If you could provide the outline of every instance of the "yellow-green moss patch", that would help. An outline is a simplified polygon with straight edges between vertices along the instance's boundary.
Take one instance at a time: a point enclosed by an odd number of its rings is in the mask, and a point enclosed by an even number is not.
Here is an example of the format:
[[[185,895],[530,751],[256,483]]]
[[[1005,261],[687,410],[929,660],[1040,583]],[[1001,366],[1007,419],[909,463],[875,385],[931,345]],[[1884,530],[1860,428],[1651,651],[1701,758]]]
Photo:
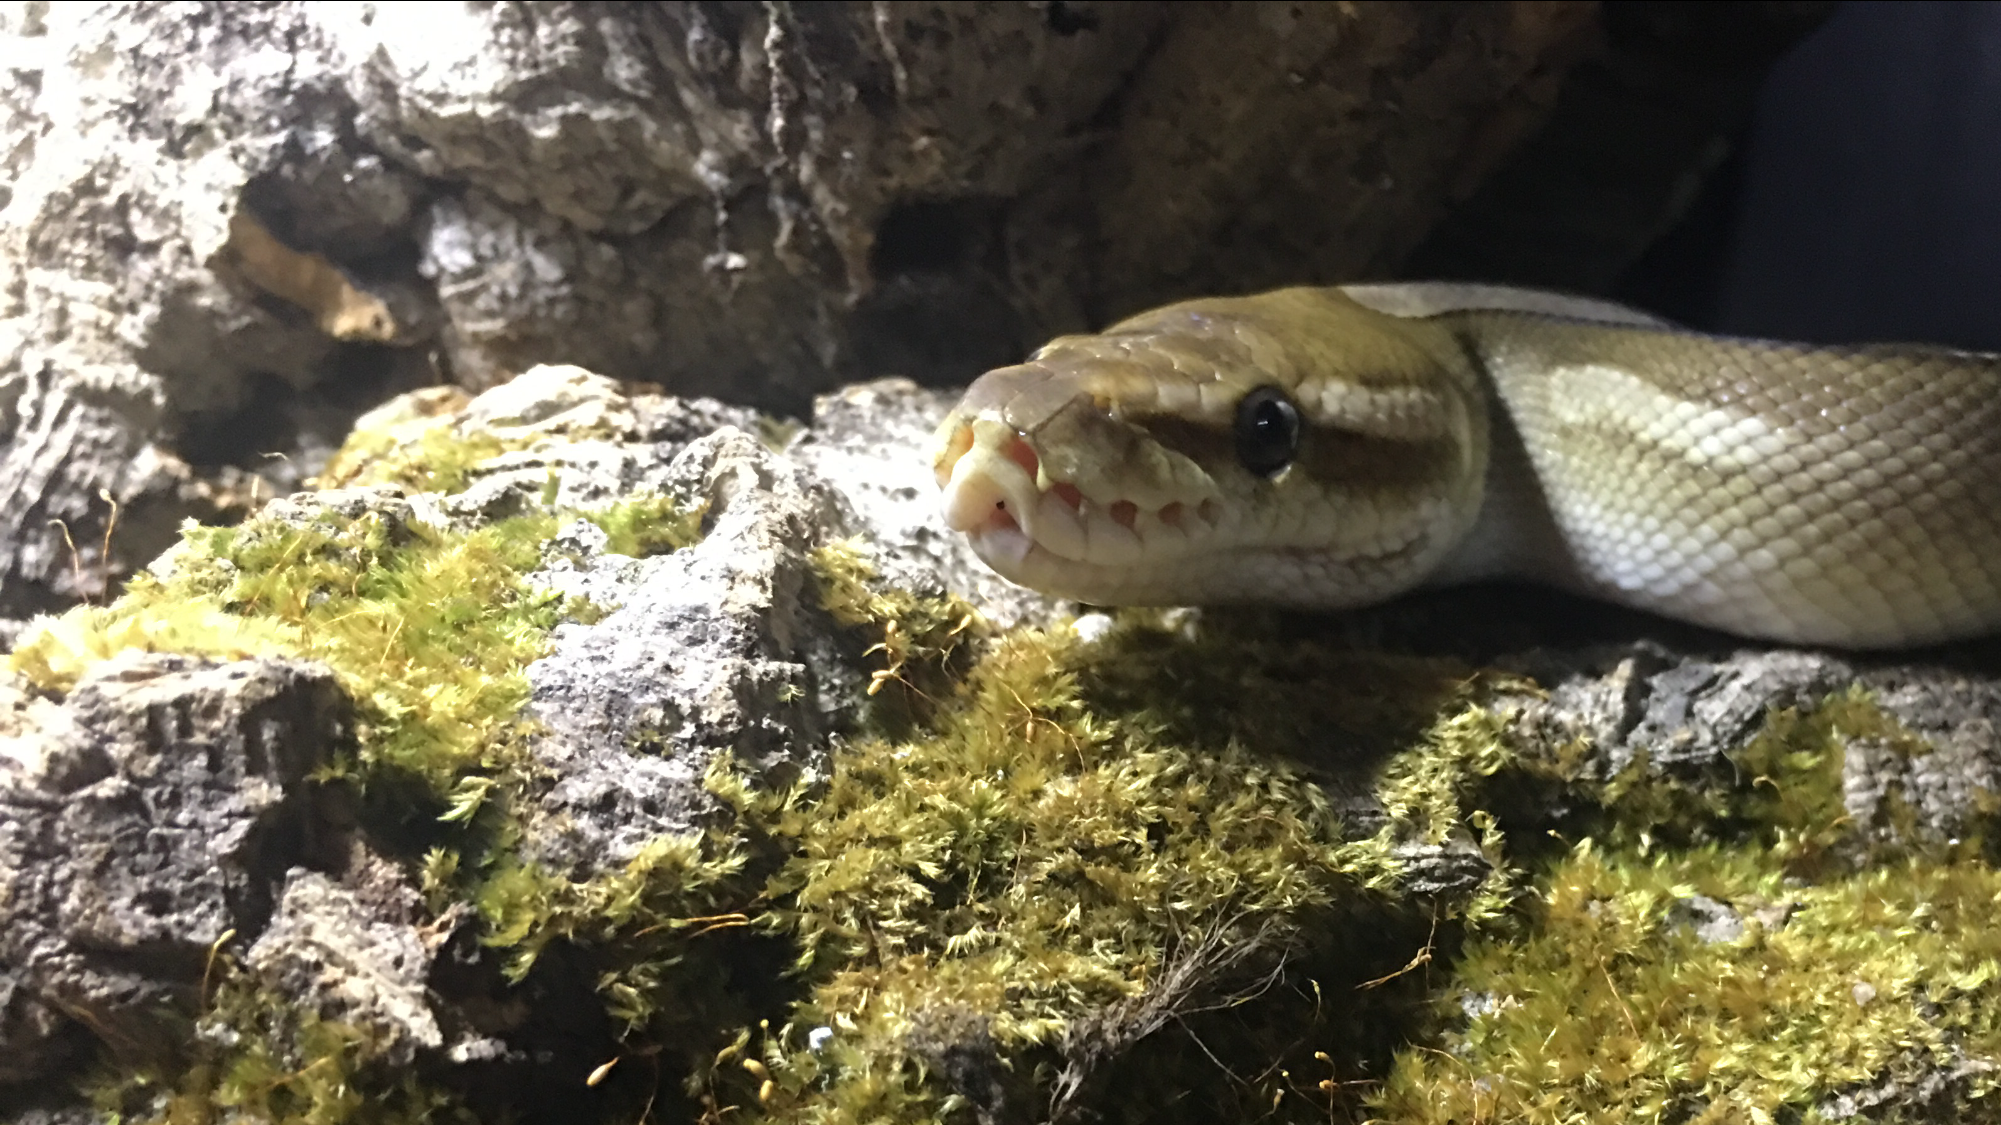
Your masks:
[[[364,725],[358,779],[388,767],[422,778],[439,793],[448,792],[493,747],[506,741],[505,729],[526,697],[525,665],[540,655],[562,608],[556,596],[528,588],[522,579],[540,563],[540,545],[554,530],[553,516],[528,516],[465,533],[450,533],[368,512],[353,520],[328,511],[304,526],[257,518],[237,528],[189,528],[169,579],[141,575],[115,604],[103,609],[83,608],[28,634],[9,660],[13,667],[49,688],[64,689],[91,663],[121,645],[226,656],[257,642],[254,652],[324,661],[357,703]]]
[[[867,693],[874,698],[891,684],[899,688],[884,701],[896,704],[894,709],[877,708],[872,717],[879,727],[903,729],[913,716],[908,708],[951,688],[954,675],[966,670],[953,659],[964,651],[966,643],[984,640],[991,631],[970,604],[955,596],[924,597],[882,583],[864,545],[851,539],[817,548],[810,557],[820,605],[837,622],[878,639],[863,654],[880,657],[881,666],[874,671]]]
[[[396,418],[376,429],[357,428],[313,483],[318,489],[382,485],[405,488],[410,491],[449,494],[463,491],[476,467],[505,452],[528,447],[532,442],[526,439],[509,441],[484,430],[462,431],[450,416],[417,415]],[[463,398],[452,401],[462,407]]]
[[[156,1121],[168,1125],[208,1125],[215,1122],[283,1122],[298,1125],[414,1125],[419,1122],[472,1121],[448,1095],[385,1061],[376,1037],[360,1027],[287,1008],[257,987],[254,979],[217,964],[221,976],[199,1034],[189,1045],[189,1059],[179,1073],[114,1073],[101,1076],[89,1089],[92,1101],[109,1122]]]
[[[1971,840],[1926,840],[1893,790],[1880,823],[1855,823],[1843,802],[1844,754],[1854,739],[1870,739],[1908,756],[1930,751],[1857,688],[1810,708],[1777,710],[1745,745],[1730,753],[1734,782],[1709,786],[1654,777],[1643,757],[1606,789],[1606,841],[1584,838],[1536,881],[1537,894],[1512,934],[1486,936],[1469,946],[1440,1002],[1448,1031],[1440,1043],[1406,1048],[1375,1102],[1382,1121],[1420,1123],[1504,1121],[1563,1123],[1816,1121],[1819,1107],[1845,1089],[1945,1071],[1970,1058],[1976,1071],[1957,1096],[1984,1098],[2001,1074],[2001,879]],[[1702,901],[1706,912],[1727,909],[1733,925],[1703,934],[1683,904]]]
[[[1454,973],[1460,995],[1475,997],[1479,1013],[1438,1048],[1405,1052],[1377,1104],[1384,1120],[1399,1122],[1527,1122],[1772,1121],[1784,1110],[1806,1112],[1843,1089],[1924,1065],[1950,1070],[1957,1052],[1991,1061],[2001,1056],[2001,876],[1984,864],[1896,863],[1818,885],[1797,886],[1764,854],[1713,847],[1647,859],[1606,853],[1582,845],[1545,880],[1527,937],[1472,946]],[[1738,940],[1705,942],[1692,926],[1674,924],[1674,906],[1693,894],[1731,905],[1747,916]],[[1986,1078],[1969,1092],[1979,1095],[1994,1084]]]
[[[532,784],[520,711],[529,691],[525,667],[544,654],[557,621],[598,611],[563,599],[527,581],[561,522],[579,516],[597,522],[615,550],[643,554],[691,543],[698,519],[660,498],[647,498],[576,515],[533,514],[466,531],[437,528],[379,509],[351,517],[329,510],[290,520],[261,515],[236,528],[188,527],[165,576],[143,575],[110,607],[80,607],[32,628],[6,661],[46,691],[66,691],[92,664],[127,648],[220,657],[283,656],[327,663],[355,703],[359,722],[357,753],[324,771],[379,796],[377,812],[439,842],[422,865],[426,890],[439,913],[467,901],[487,925],[486,942],[510,951],[516,977],[555,939],[604,943],[602,988],[613,1012],[635,1026],[673,998],[661,981],[687,955],[683,919],[710,912],[743,862],[734,837],[657,840],[621,869],[582,883],[562,879],[519,860],[513,801]],[[168,1092],[167,1120],[204,1121],[229,1109],[255,1119],[321,1121],[422,1119],[438,1101],[374,1064],[374,1044],[352,1027],[291,1016],[246,982],[224,991],[207,1019],[220,1033],[191,1043],[184,1073],[139,1086]]]
[[[1843,800],[1849,745],[1868,741],[1907,759],[1931,753],[1931,747],[1884,711],[1869,693],[1858,686],[1831,695],[1814,706],[1777,709],[1745,744],[1728,752],[1729,775],[1695,778],[1667,776],[1643,751],[1594,795],[1604,810],[1601,827],[1608,847],[1644,855],[1659,846],[1689,847],[1720,840],[1752,841],[1770,850],[1770,858],[1796,876],[1810,877],[1829,868],[1917,855],[1936,858],[1977,856],[1984,845],[1977,832],[1956,840],[1931,840],[1920,830],[1910,803],[1892,780],[1868,823],[1855,824]]]
[[[971,633],[957,604],[873,591],[866,563],[850,550],[820,557],[823,601],[838,618],[878,632],[885,682],[924,687],[923,707],[837,752],[825,792],[793,804],[770,822],[794,854],[768,885],[763,923],[796,939],[810,995],[782,1025],[744,1030],[705,1077],[703,1095],[713,1114],[754,1113],[772,1121],[846,1123],[938,1120],[963,1103],[952,1082],[935,1076],[941,1055],[991,1055],[968,1066],[1041,1097],[1091,1049],[1076,1034],[1116,1043],[1150,1019],[1170,1023],[1247,985],[1230,973],[1268,970],[1298,945],[1299,929],[1346,900],[1387,904],[1401,867],[1395,845],[1454,832],[1478,834],[1461,805],[1477,781],[1506,762],[1490,720],[1466,709],[1477,693],[1469,677],[1444,665],[1358,657],[1344,664],[1347,680],[1322,691],[1349,705],[1361,777],[1381,767],[1389,815],[1382,831],[1349,840],[1325,793],[1300,763],[1250,751],[1227,731],[1292,719],[1238,699],[1225,716],[1176,710],[1251,668],[1277,679],[1287,653],[1245,650],[1257,642],[1226,640],[1198,653],[1150,615],[1132,614],[1109,638],[1087,645],[1067,631],[1017,631],[982,644],[967,674],[936,692],[912,669],[951,650]],[[1173,681],[1182,658],[1197,661],[1203,683]],[[1487,914],[1504,899],[1505,873],[1492,894],[1471,896]],[[1261,1077],[1260,1099],[1290,1082],[1275,1070]],[[1228,1081],[1214,1070],[1185,1077],[1190,1086]],[[1439,920],[1450,927],[1460,915],[1446,904]]]

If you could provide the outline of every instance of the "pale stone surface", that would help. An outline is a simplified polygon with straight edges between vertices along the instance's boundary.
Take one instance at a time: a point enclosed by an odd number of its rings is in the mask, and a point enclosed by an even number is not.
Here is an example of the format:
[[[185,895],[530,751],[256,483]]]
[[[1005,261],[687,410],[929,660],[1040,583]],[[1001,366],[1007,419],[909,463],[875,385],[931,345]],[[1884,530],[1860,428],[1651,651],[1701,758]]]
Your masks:
[[[395,881],[392,866],[388,878],[375,881],[390,891],[367,900],[324,874],[299,868],[289,872],[269,926],[246,953],[246,963],[264,986],[293,1000],[304,1011],[369,1030],[385,1059],[399,1066],[412,1063],[418,1051],[443,1047],[443,1036],[425,989],[435,950],[413,923],[422,915],[423,903],[410,889]]]
[[[1064,331],[1167,293],[1379,271],[1420,238],[1473,171],[1532,125],[1587,29],[1592,5],[1570,2],[1436,15],[1401,6],[1307,6],[1281,18],[1252,6],[949,4],[710,5],[113,3],[9,3],[0,15],[0,436],[0,623],[96,593],[160,551],[182,517],[233,515],[314,475],[355,414],[397,390],[448,379],[479,391],[541,363],[576,363],[606,376],[802,414],[815,394],[861,374],[964,378]],[[380,306],[387,327],[335,340],[342,319],[290,303],[328,287]],[[246,215],[269,250],[318,281],[293,289],[250,267]],[[1232,138],[1219,152],[1192,141],[1203,133]],[[1230,97],[1185,96],[1223,82]]]
[[[262,926],[284,867],[344,851],[346,824],[308,776],[352,742],[349,702],[321,666],[281,661],[221,664],[173,655],[129,654],[97,666],[62,702],[60,715],[11,735],[8,761],[31,765],[0,775],[0,980],[0,1083],[33,1079],[47,1063],[48,1044],[72,1021],[82,1022],[115,1051],[135,1060],[158,1057],[171,1042],[171,1026],[159,1017],[193,1001],[214,945]],[[52,1024],[45,1015],[52,1008],[66,1017]]]

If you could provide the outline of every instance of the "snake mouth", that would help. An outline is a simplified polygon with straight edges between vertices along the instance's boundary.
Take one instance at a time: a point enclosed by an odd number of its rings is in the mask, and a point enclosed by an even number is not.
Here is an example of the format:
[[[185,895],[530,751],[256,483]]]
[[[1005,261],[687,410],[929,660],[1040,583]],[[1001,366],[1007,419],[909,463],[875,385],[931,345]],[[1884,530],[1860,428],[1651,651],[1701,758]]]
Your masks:
[[[942,490],[942,513],[948,526],[967,535],[978,554],[1004,576],[1018,580],[1029,569],[1040,570],[1059,561],[1103,567],[1131,567],[1186,553],[1193,544],[1213,531],[1222,514],[1212,498],[1145,506],[1111,491],[1100,481],[1086,487],[1051,475],[1047,460],[1038,454],[1030,438],[996,418],[952,419],[941,431],[933,468]]]

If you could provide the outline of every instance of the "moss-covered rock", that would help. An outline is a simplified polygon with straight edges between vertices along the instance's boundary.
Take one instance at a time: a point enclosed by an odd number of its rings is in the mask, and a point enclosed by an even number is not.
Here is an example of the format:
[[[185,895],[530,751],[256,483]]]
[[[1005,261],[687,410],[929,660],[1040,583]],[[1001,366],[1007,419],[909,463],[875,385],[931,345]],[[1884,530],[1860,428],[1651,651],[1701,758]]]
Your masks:
[[[267,906],[227,940],[212,934],[174,1018],[197,1031],[171,1051],[108,1053],[101,1098],[127,1116],[335,1121],[522,1114],[548,1120],[1019,1121],[1044,1120],[1775,1121],[1871,1114],[1940,1120],[1987,1106],[2001,1042],[1992,823],[2001,689],[1977,675],[1793,653],[1702,654],[1639,644],[1474,663],[1384,652],[1248,615],[1138,612],[993,625],[939,542],[896,514],[915,455],[882,435],[886,486],[837,434],[786,458],[739,428],[692,434],[704,413],[565,376],[555,405],[487,404],[516,448],[494,454],[472,408],[440,414],[392,442],[395,479],[457,493],[358,487],[275,504],[237,529],[195,529],[120,601],[41,624],[7,660],[38,694],[6,712],[30,738],[119,650],[312,661],[354,706],[356,738],[313,782],[352,796],[349,853],[269,876]],[[829,411],[836,426],[918,414],[922,392],[883,383]],[[592,420],[581,441],[520,431],[563,417]],[[467,441],[422,469],[424,442]]]

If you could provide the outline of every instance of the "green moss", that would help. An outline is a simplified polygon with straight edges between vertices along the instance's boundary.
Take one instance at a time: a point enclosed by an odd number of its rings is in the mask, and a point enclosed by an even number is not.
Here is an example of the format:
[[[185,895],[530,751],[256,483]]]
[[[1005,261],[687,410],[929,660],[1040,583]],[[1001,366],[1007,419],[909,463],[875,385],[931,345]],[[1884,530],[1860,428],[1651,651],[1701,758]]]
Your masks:
[[[1375,792],[1389,819],[1373,838],[1348,847],[1352,865],[1361,870],[1381,869],[1373,882],[1380,886],[1401,873],[1385,859],[1396,844],[1411,840],[1434,845],[1443,844],[1457,834],[1474,840],[1489,869],[1472,896],[1455,912],[1458,919],[1475,930],[1499,917],[1515,898],[1518,875],[1504,847],[1505,840],[1494,814],[1483,808],[1467,808],[1481,782],[1517,764],[1507,743],[1504,717],[1484,707],[1470,706],[1438,721],[1419,743],[1392,756],[1378,776]]]
[[[45,687],[64,688],[90,663],[120,646],[230,655],[252,637],[262,655],[280,654],[326,662],[355,701],[363,723],[360,759],[345,771],[362,782],[387,769],[419,777],[439,794],[450,792],[494,748],[509,743],[509,727],[528,690],[522,669],[540,654],[563,609],[558,597],[526,587],[522,578],[539,564],[541,543],[554,531],[554,517],[538,514],[455,535],[369,513],[353,521],[328,513],[304,527],[256,519],[237,528],[188,528],[176,571],[164,581],[141,575],[110,608],[84,608],[27,635],[9,662]],[[213,630],[203,637],[196,622]]]
[[[802,966],[823,976],[770,1063],[776,1088],[764,1100],[774,1120],[924,1119],[938,1108],[937,1094],[920,1090],[905,1042],[926,1010],[958,1006],[983,1014],[996,1047],[1005,1053],[1054,1040],[1073,1017],[1141,994],[1161,967],[1173,934],[1251,927],[1270,916],[1327,902],[1333,831],[1323,803],[1294,776],[1237,758],[1209,759],[1146,747],[1079,709],[1052,639],[1026,633],[1001,642],[932,740],[918,744],[871,741],[840,756],[825,798],[781,824],[799,853],[772,885],[771,896],[788,903],[787,927],[801,942]],[[795,1046],[802,1025],[835,1027],[835,1043],[818,1054]]]
[[[926,597],[882,584],[865,546],[855,539],[816,548],[811,557],[820,605],[841,625],[880,631],[881,641],[869,650],[883,654],[887,666],[873,678],[872,693],[884,682],[898,679],[914,660],[944,665],[965,640],[982,638],[989,632],[970,604],[955,596]]]
[[[488,928],[485,941],[510,953],[510,974],[518,979],[551,942],[566,940],[605,944],[602,986],[613,1011],[636,1027],[671,999],[671,991],[647,985],[686,955],[685,919],[713,912],[743,862],[733,838],[662,839],[646,847],[624,869],[584,883],[560,879],[516,859],[513,804],[532,783],[519,711],[529,692],[525,666],[545,653],[555,623],[592,612],[526,582],[563,517],[541,512],[461,533],[370,513],[351,519],[329,510],[302,524],[262,517],[230,529],[188,527],[166,578],[142,576],[110,607],[82,607],[33,628],[7,662],[47,691],[66,691],[91,664],[130,648],[221,657],[282,656],[325,662],[354,701],[360,722],[357,752],[324,775],[353,783],[394,821],[417,822],[419,836],[439,840],[422,865],[425,889],[440,914],[461,900],[472,904]],[[166,1119],[196,1121],[220,1107],[268,1120],[371,1121],[421,1117],[433,1104],[372,1064],[367,1038],[349,1028],[281,1013],[245,985],[217,1003],[228,1049],[200,1042],[179,1076],[154,1085],[171,1090]],[[605,529],[615,550],[644,553],[691,543],[698,519],[659,499],[643,499],[584,514]]]
[[[1914,809],[1893,777],[1885,780],[1885,791],[1867,822],[1857,823],[1845,806],[1843,791],[1848,747],[1867,742],[1907,760],[1931,753],[1931,747],[1882,710],[1860,685],[1833,695],[1808,711],[1789,709],[1774,713],[1759,734],[1731,759],[1751,780],[1736,813],[1760,828],[1760,838],[1792,875],[1809,877],[1828,867],[1897,860],[1913,856],[1935,859],[1977,857],[1982,847],[1977,832],[1955,841],[1930,838],[1918,824]]]
[[[356,431],[313,483],[320,488],[387,485],[417,492],[451,494],[463,491],[477,467],[503,453],[530,446],[527,440],[510,442],[481,429],[463,432],[448,418],[430,419],[414,427],[393,428],[377,432]]]
[[[449,532],[371,512],[353,520],[325,512],[305,526],[258,518],[236,528],[187,528],[170,578],[138,577],[113,606],[84,606],[32,628],[7,660],[10,667],[49,691],[66,691],[89,665],[128,648],[222,657],[283,655],[326,662],[358,705],[364,723],[361,758],[350,774],[362,780],[384,769],[415,775],[439,792],[465,798],[464,780],[491,753],[512,743],[514,716],[527,696],[526,665],[543,654],[552,626],[580,609],[525,583],[560,521],[555,514],[535,513],[464,532]],[[698,516],[676,511],[666,499],[646,498],[588,514],[624,553],[646,553],[692,542]]]
[[[1843,805],[1844,748],[1864,738],[1911,756],[1928,750],[1858,689],[1836,694],[1815,708],[1775,710],[1758,733],[1730,756],[1735,771],[1729,785],[1635,777],[1649,768],[1643,759],[1605,791],[1610,847],[1586,837],[1537,881],[1537,896],[1515,932],[1474,943],[1459,964],[1440,1014],[1455,1027],[1440,1045],[1406,1050],[1376,1101],[1383,1120],[1402,1122],[1766,1121],[1804,1113],[1848,1087],[1951,1066],[1960,1054],[1992,1062],[2001,1057],[2001,879],[1970,841],[1927,841],[1890,793],[1888,823],[1856,824]],[[1741,938],[1706,942],[1673,911],[1695,894],[1729,905],[1744,921]],[[1463,997],[1477,997],[1477,1016],[1454,1019]],[[1983,1097],[1995,1083],[1980,1078],[1965,1095]]]
[[[1393,849],[1407,840],[1478,831],[1459,810],[1481,776],[1505,764],[1489,718],[1461,715],[1475,688],[1460,671],[1426,663],[1355,657],[1329,711],[1348,715],[1362,767],[1380,766],[1390,814],[1380,832],[1349,840],[1325,793],[1301,765],[1250,752],[1230,732],[1274,722],[1257,697],[1215,712],[1198,701],[1263,674],[1276,687],[1293,652],[1238,639],[1204,645],[1182,640],[1149,615],[1130,614],[1111,638],[1086,646],[1067,632],[1018,631],[978,645],[971,669],[916,712],[916,721],[844,747],[824,791],[773,818],[771,828],[794,852],[768,885],[763,923],[795,938],[811,993],[778,1028],[745,1029],[702,1080],[712,1113],[757,1111],[764,1119],[828,1123],[937,1120],[962,1102],[950,1083],[928,1078],[943,1059],[987,1053],[986,1080],[1043,1090],[1066,1068],[1086,1069],[1152,1019],[1171,1024],[1220,1001],[1300,948],[1299,926],[1364,900],[1385,904],[1403,868]],[[957,603],[873,591],[866,563],[848,547],[821,555],[822,598],[836,618],[879,631],[880,683],[915,684],[913,673],[975,634]],[[1213,1071],[1176,1077],[1189,1105],[1204,1104],[1191,1087],[1227,1079]],[[1505,896],[1504,876],[1477,909],[1490,913]],[[1270,1071],[1257,1097],[1290,1081]],[[1402,747],[1375,741],[1405,731],[1416,736]],[[1178,684],[1168,671],[1200,671]],[[1396,965],[1418,946],[1398,945]]]
[[[1912,808],[1892,778],[1870,824],[1854,824],[1842,798],[1848,746],[1866,741],[1907,759],[1930,753],[1930,746],[1883,711],[1865,690],[1855,687],[1831,696],[1812,707],[1776,709],[1753,737],[1726,756],[1728,769],[1698,776],[1673,776],[1661,770],[1644,751],[1594,795],[1606,813],[1595,827],[1613,849],[1631,848],[1644,855],[1656,846],[1689,847],[1716,841],[1756,841],[1792,874],[1809,878],[1831,864],[1842,867],[1916,854],[1937,858],[1978,855],[1982,844],[1976,834],[1955,841],[1931,840],[1918,827]]]
[[[541,952],[560,939],[604,947],[642,930],[663,935],[715,925],[725,907],[740,907],[745,896],[737,879],[749,858],[740,841],[721,834],[658,837],[647,844],[620,869],[590,880],[570,881],[532,864],[505,863],[479,884],[474,904],[488,925],[487,943],[513,952],[506,974],[515,981],[523,978]],[[632,1025],[642,1024],[656,1007],[647,997],[626,990],[615,999],[615,1012]],[[641,954],[613,959],[636,962],[656,959]],[[747,924],[747,917],[729,919],[733,924]]]
[[[299,638],[286,623],[233,615],[212,599],[190,598],[160,602],[142,611],[137,602],[125,599],[106,607],[79,606],[57,617],[42,619],[32,626],[5,659],[7,668],[53,694],[67,692],[90,666],[125,651],[168,652],[231,660],[290,654]]]
[[[833,543],[814,550],[810,560],[820,606],[834,619],[868,638],[863,657],[877,657],[882,665],[872,672],[867,694],[872,702],[868,719],[876,730],[885,734],[908,733],[966,671],[965,657],[990,636],[991,630],[970,604],[955,596],[922,596],[884,584],[879,579],[867,547],[857,539]]]
[[[1763,1120],[1808,1110],[1844,1087],[1994,1054],[1999,1017],[1996,877],[1968,842],[1923,841],[1894,791],[1878,824],[1853,824],[1841,793],[1845,749],[1863,739],[1910,757],[1928,750],[1858,690],[1772,716],[1715,776],[1667,777],[1641,758],[1609,786],[1578,781],[1588,747],[1569,744],[1519,758],[1508,717],[1484,702],[1526,686],[1439,662],[1340,652],[1222,627],[1186,636],[1161,615],[1127,613],[1104,642],[1023,631],[974,645],[979,660],[902,729],[885,729],[841,753],[824,797],[781,820],[798,853],[770,885],[768,923],[798,935],[810,996],[779,1025],[744,1030],[702,1081],[710,1111],[825,1123],[948,1119],[970,1085],[1033,1103],[1078,1074],[1079,1042],[1120,1040],[1120,1018],[1196,1027],[1206,1005],[1237,1010],[1221,1058],[1122,1041],[1131,1062],[1091,1104],[1116,1120],[1203,1119],[1219,1112],[1302,1119],[1625,1121],[1631,1119]],[[1336,940],[1343,953],[1391,965],[1378,981],[1304,964],[1298,990],[1241,1009],[1224,966],[1179,977],[1189,948],[1215,952],[1269,940],[1309,960],[1313,924],[1376,929]],[[853,557],[832,556],[822,591],[838,618],[881,629],[886,679],[898,682],[951,631],[952,607],[878,595]],[[1527,871],[1500,830],[1521,800],[1560,796],[1594,834]],[[1489,867],[1472,891],[1443,903],[1412,901],[1403,889],[1410,849],[1454,843],[1474,847]],[[1367,990],[1402,981],[1439,1022],[1374,1072],[1342,1036],[1379,1037],[1400,1018]],[[1728,903],[1748,919],[1743,939],[1706,945],[1669,912],[1694,893]],[[1362,836],[1345,829],[1315,776],[1371,792],[1382,819]],[[1479,1017],[1462,1015],[1465,996],[1484,997]],[[1406,923],[1432,911],[1430,938]]]
[[[645,557],[669,552],[697,542],[702,536],[701,527],[707,506],[681,507],[670,496],[635,497],[612,506],[588,511],[583,515],[606,533],[608,540],[604,549],[608,553],[633,557]]]
[[[1404,1122],[1520,1121],[1524,1122],[1769,1121],[1784,1110],[1806,1111],[1843,1088],[1927,1064],[1950,1069],[1956,1051],[1992,1060],[2001,1049],[2001,877],[1983,864],[1899,863],[1809,887],[1793,885],[1765,853],[1708,847],[1647,860],[1598,852],[1586,843],[1545,879],[1529,937],[1474,945],[1455,970],[1457,988],[1481,999],[1482,1011],[1437,1049],[1404,1053],[1377,1103],[1386,1120]],[[1676,902],[1697,893],[1752,915],[1740,940],[1708,943],[1670,917]]]
[[[217,1122],[283,1122],[301,1125],[386,1125],[471,1119],[449,1096],[386,1061],[382,1039],[364,1028],[279,1005],[224,958],[214,996],[189,1044],[186,1064],[176,1073],[118,1073],[96,1084],[90,1091],[92,1103],[112,1122],[130,1119],[159,1121],[165,1125],[210,1125]]]

